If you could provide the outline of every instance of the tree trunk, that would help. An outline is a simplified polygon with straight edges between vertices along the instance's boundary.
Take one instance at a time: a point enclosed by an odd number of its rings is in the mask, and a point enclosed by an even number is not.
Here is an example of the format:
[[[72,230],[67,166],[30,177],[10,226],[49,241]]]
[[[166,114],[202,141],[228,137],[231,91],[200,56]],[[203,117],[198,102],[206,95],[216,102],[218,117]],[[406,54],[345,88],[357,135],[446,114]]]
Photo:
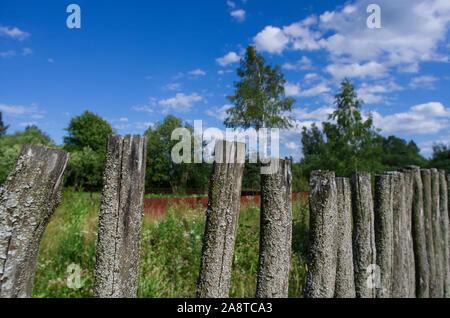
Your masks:
[[[353,267],[352,236],[351,193],[350,183],[348,178],[336,178],[337,196],[337,234],[336,239],[337,249],[336,271],[335,294],[335,298],[355,298],[354,268]]]
[[[423,197],[423,185],[419,167],[411,166],[407,168],[410,169],[413,175],[413,182],[414,186],[412,212],[412,227],[414,255],[415,260],[416,292],[416,297],[421,298],[429,298],[429,282],[430,278],[429,267],[427,256],[426,242]]]
[[[69,155],[66,151],[37,146],[25,145],[22,149],[20,155],[14,168],[3,185],[0,189],[0,298],[32,297],[33,283],[38,257],[41,240],[46,227],[50,219],[61,200],[61,194],[63,175],[69,159]]]
[[[405,211],[403,229],[404,227],[403,237],[406,243],[405,247],[406,251],[406,269],[408,285],[408,298],[416,298],[415,264],[414,253],[413,241],[412,236],[412,213],[414,190],[414,176],[413,172],[409,169],[402,169],[401,172],[403,172],[404,177],[405,193]]]
[[[436,265],[436,296],[434,297],[442,298],[444,293],[443,291],[444,287],[443,260],[442,249],[441,224],[440,220],[439,193],[439,174],[438,169],[431,169],[431,183],[432,205],[432,231],[433,235],[434,251]]]
[[[436,274],[436,263],[434,251],[432,219],[432,205],[431,182],[431,171],[428,169],[422,169],[421,173],[423,185],[423,190],[425,229],[426,244],[427,252],[427,256],[429,267],[429,296],[433,298],[437,297]]]
[[[109,298],[124,297],[129,298],[136,297],[138,282],[138,269],[140,254],[140,244],[144,196],[146,157],[146,137],[128,135],[124,137],[117,135],[109,135],[107,142],[106,163],[103,178],[103,189],[99,217],[98,236],[94,277],[94,293],[95,297]]]
[[[309,298],[330,298],[334,297],[336,270],[336,232],[337,210],[337,192],[334,172],[326,171],[314,171],[311,173],[309,189],[310,223],[309,249],[308,256],[308,270],[306,279],[305,296]]]
[[[292,231],[292,185],[291,162],[290,160],[279,159],[278,170],[271,174],[261,174],[261,204],[260,237],[259,256],[256,293],[256,298],[288,298],[289,275],[291,251]]]
[[[376,254],[376,260],[380,270],[380,284],[376,289],[376,298],[392,298],[393,264],[393,195],[392,191],[393,183],[392,176],[387,174],[375,175],[374,209]]]
[[[355,281],[356,297],[361,298],[371,298],[375,297],[375,284],[369,284],[370,272],[370,265],[376,266],[376,253],[374,227],[374,217],[372,196],[371,187],[371,177],[369,172],[354,172],[352,175],[352,199],[353,221],[354,226],[353,235],[353,250],[355,277]]]
[[[222,158],[221,160],[215,159],[213,166],[213,170],[210,182],[208,205],[206,213],[206,220],[199,276],[197,284],[197,296],[203,298],[224,298],[229,296],[229,289],[232,263],[234,251],[234,246],[239,215],[241,187],[244,164],[243,159],[245,155],[245,143],[217,140],[215,147],[216,158]],[[227,158],[234,158],[234,163],[228,163]]]
[[[450,279],[449,256],[448,223],[448,185],[445,176],[445,171],[440,169],[439,173],[440,189],[440,210],[442,242],[443,269],[443,278],[444,284],[443,297],[450,298]]]

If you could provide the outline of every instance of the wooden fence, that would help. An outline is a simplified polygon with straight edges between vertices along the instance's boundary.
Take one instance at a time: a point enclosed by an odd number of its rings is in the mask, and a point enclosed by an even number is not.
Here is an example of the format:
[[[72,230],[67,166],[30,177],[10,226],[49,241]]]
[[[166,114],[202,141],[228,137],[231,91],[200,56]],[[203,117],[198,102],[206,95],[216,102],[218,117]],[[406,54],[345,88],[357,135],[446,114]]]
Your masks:
[[[332,171],[316,171],[311,174],[309,199],[310,209],[310,237],[305,297],[449,297],[448,196],[450,177],[435,169],[429,170],[410,167],[403,170],[375,176],[373,192],[370,173],[354,173],[351,179],[335,177]],[[37,146],[24,146],[15,167],[0,190],[0,297],[31,297],[41,238],[50,219],[61,199],[62,180],[69,158],[68,152]],[[144,191],[146,151],[146,137],[113,135],[108,137],[99,220],[94,281],[94,296],[99,297],[135,297],[137,290],[141,228],[144,209]],[[216,145],[216,156],[225,160],[218,160],[213,163],[206,209],[206,220],[197,289],[197,297],[228,297],[237,227],[241,202],[241,188],[244,165],[245,143],[218,141]],[[290,160],[276,159],[279,167],[274,173],[261,176],[261,194],[258,201],[261,207],[260,243],[255,298],[288,297],[288,290],[292,237],[292,185],[291,164]]]
[[[314,171],[311,176],[309,197],[310,211],[310,234],[308,268],[305,297],[394,298],[436,298],[449,297],[450,280],[449,269],[449,231],[448,227],[450,175],[445,176],[445,172],[434,169],[421,169],[415,166],[410,166],[398,171],[393,171],[375,175],[373,191],[371,177],[368,172],[354,172],[350,181],[346,178],[335,178],[334,172],[326,171]]]

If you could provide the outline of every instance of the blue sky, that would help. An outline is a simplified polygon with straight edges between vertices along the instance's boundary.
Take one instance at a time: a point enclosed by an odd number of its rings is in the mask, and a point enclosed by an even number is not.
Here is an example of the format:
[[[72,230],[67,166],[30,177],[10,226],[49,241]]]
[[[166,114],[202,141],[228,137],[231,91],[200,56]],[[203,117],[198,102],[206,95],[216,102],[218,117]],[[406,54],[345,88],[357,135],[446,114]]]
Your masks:
[[[70,119],[88,109],[107,119],[119,134],[143,133],[148,126],[170,114],[188,121],[203,120],[203,126],[223,128],[223,119],[230,102],[224,96],[232,94],[239,60],[248,44],[254,44],[270,64],[282,66],[287,81],[286,94],[296,98],[293,112],[297,127],[281,133],[281,154],[301,158],[301,127],[324,121],[333,109],[333,98],[344,75],[352,79],[365,102],[364,110],[373,112],[375,125],[387,136],[392,134],[418,143],[424,155],[429,156],[433,142],[450,143],[450,75],[449,52],[450,0],[294,1],[243,0],[175,1],[11,1],[1,0],[0,5],[0,109],[6,123],[11,125],[9,132],[23,130],[27,124],[36,124],[60,144]],[[73,2],[81,7],[81,29],[68,29],[66,7]],[[372,2],[381,7],[381,29],[368,29],[366,8]]]

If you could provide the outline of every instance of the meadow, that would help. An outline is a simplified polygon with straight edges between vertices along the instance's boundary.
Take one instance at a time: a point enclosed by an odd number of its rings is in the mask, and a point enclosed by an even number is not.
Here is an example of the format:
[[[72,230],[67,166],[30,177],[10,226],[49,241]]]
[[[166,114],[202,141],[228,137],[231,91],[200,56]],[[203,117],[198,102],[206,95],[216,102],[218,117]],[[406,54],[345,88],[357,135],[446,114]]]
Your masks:
[[[92,297],[97,233],[98,213],[100,205],[100,193],[77,192],[69,188],[65,188],[62,201],[49,223],[42,241],[34,284],[33,297]],[[189,209],[182,206],[170,206],[166,215],[158,219],[151,219],[148,215],[144,216],[142,231],[139,286],[137,296],[146,298],[173,297],[196,297],[196,282],[198,275],[205,222],[205,212],[203,208]],[[241,206],[234,256],[230,290],[230,297],[253,297],[256,289],[256,276],[258,260],[259,238],[259,206]],[[305,282],[308,239],[309,211],[305,201],[293,202],[293,233],[290,276],[289,281],[289,297],[302,297]],[[81,288],[68,288],[66,281],[70,274],[67,269],[73,262],[81,267]]]

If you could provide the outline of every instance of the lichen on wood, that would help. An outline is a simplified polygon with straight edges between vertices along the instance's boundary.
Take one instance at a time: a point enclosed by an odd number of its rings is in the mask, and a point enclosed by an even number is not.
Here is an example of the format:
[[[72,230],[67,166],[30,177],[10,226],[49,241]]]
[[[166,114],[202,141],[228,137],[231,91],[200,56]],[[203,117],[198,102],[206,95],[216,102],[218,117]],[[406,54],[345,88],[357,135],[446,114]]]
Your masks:
[[[36,266],[42,237],[50,218],[61,201],[61,193],[63,176],[70,156],[66,151],[31,145],[24,145],[14,168],[0,189],[0,297],[6,298],[25,297],[31,297]]]

